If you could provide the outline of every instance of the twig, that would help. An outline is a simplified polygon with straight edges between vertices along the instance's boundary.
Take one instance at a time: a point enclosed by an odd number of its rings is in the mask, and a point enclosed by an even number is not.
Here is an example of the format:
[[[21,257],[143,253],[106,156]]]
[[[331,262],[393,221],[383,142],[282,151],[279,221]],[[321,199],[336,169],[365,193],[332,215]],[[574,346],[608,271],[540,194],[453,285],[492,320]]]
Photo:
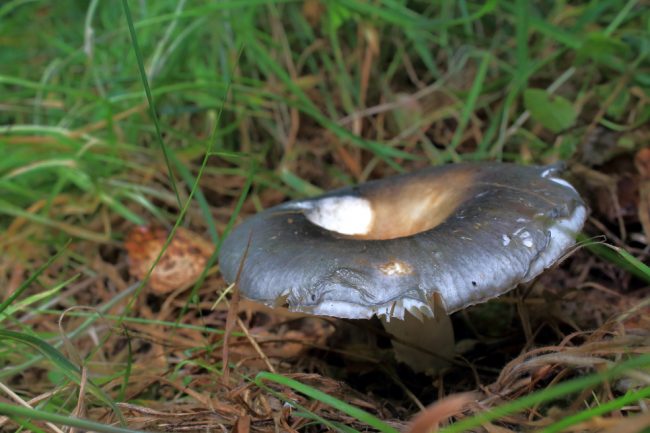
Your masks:
[[[0,381],[0,389],[1,389],[20,405],[28,408],[33,409],[33,407],[16,394],[12,390],[2,383]],[[63,431],[53,424],[49,422],[45,422],[47,426],[57,433],[63,433]],[[7,417],[0,417],[0,427],[10,418]]]
[[[247,244],[240,261],[239,266],[234,283],[231,300],[229,307],[223,338],[224,342],[223,344],[222,355],[223,370],[222,383],[227,386],[229,381],[229,368],[228,364],[229,354],[229,338],[235,325],[240,297],[238,285],[250,245],[252,238],[252,231],[249,235]]]
[[[255,350],[265,363],[270,372],[276,373],[276,372],[270,361],[261,348],[258,343],[250,333],[248,329],[243,322],[238,316],[237,318],[237,322],[239,326],[248,339]]]

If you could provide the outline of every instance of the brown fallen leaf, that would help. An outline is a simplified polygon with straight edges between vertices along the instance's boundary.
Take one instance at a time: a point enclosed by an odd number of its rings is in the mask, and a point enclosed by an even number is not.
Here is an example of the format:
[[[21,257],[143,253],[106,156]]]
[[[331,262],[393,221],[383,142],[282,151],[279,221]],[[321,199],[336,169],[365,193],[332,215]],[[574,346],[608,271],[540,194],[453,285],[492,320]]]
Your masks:
[[[250,426],[251,420],[250,416],[246,415],[243,415],[238,418],[232,430],[233,433],[249,433],[250,431]]]
[[[199,235],[184,228],[178,228],[175,235],[151,274],[148,284],[151,290],[159,294],[164,294],[182,288],[187,288],[197,280],[214,250],[214,246]],[[129,273],[133,276],[140,279],[144,278],[162,249],[169,232],[161,227],[135,227],[127,236],[125,245],[128,255]]]
[[[477,400],[477,394],[473,393],[460,393],[448,396],[434,403],[415,416],[410,425],[407,433],[431,433],[437,431],[441,422],[452,416],[460,413],[465,409],[467,405]]]

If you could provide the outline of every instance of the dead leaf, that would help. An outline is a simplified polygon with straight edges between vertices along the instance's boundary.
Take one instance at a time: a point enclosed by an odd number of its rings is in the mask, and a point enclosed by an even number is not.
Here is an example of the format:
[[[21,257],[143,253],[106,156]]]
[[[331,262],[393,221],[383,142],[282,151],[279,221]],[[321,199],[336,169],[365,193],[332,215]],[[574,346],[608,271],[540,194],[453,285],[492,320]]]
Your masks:
[[[151,274],[148,284],[151,290],[159,294],[163,294],[192,285],[197,280],[214,250],[214,246],[199,235],[184,228],[178,228],[171,242]],[[169,232],[161,227],[137,227],[128,234],[125,243],[125,247],[128,253],[129,274],[140,279],[144,278],[162,249]]]
[[[458,414],[463,411],[468,404],[476,401],[477,397],[476,393],[459,393],[444,398],[427,407],[426,409],[415,416],[408,430],[408,433],[429,433],[437,431],[441,422],[454,415]]]
[[[232,431],[235,433],[249,433],[250,431],[250,426],[251,420],[250,416],[246,415],[242,415],[244,416],[239,417],[233,427]]]

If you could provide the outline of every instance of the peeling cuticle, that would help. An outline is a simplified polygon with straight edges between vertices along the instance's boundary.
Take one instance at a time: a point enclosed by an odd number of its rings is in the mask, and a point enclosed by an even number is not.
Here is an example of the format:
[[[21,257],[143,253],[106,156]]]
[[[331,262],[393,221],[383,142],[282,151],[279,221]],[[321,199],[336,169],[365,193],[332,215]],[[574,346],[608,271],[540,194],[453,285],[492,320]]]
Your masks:
[[[413,267],[407,263],[399,260],[393,260],[395,261],[390,261],[379,266],[379,270],[386,275],[390,276],[397,275],[408,275],[413,273]]]

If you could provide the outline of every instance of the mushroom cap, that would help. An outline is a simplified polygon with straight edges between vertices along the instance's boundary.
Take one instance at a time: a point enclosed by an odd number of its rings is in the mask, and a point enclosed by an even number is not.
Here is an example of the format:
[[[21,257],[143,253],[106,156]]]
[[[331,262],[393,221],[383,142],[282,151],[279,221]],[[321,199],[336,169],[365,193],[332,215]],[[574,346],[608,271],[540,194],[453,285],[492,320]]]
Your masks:
[[[573,243],[586,218],[586,208],[577,191],[566,181],[558,177],[559,167],[522,166],[502,163],[464,163],[433,167],[336,190],[314,198],[291,201],[268,209],[244,221],[224,241],[219,257],[222,274],[227,281],[234,282],[243,259],[238,284],[242,295],[270,306],[285,306],[294,311],[345,318],[368,318],[374,315],[403,318],[405,310],[417,316],[432,316],[435,302],[441,302],[448,313],[491,299],[535,277],[559,259]]]

